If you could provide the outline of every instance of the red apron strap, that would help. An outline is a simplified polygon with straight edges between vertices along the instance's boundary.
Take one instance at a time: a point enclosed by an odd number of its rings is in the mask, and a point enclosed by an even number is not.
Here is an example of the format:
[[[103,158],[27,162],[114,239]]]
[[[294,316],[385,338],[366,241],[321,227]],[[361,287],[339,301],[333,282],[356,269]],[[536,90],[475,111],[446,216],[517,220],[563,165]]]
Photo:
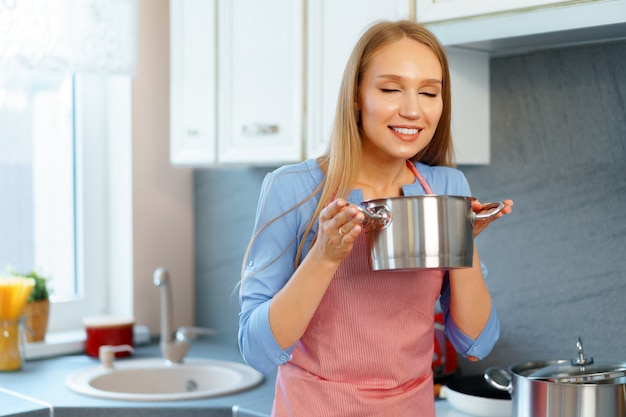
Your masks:
[[[412,172],[418,180],[428,195],[429,194],[434,194],[433,192],[424,178],[414,165],[410,160],[407,160],[406,163],[408,167]]]

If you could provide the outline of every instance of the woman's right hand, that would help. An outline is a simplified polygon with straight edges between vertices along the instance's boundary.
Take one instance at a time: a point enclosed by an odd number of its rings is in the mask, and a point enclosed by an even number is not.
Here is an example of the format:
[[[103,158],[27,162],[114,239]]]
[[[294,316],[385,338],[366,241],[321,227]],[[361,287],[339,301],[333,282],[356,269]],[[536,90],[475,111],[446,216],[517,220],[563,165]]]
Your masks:
[[[343,198],[338,198],[322,210],[319,219],[318,235],[315,245],[318,245],[323,254],[330,259],[337,261],[341,261],[349,255],[352,249],[354,242],[361,232],[364,218],[364,214],[354,206],[349,204]]]

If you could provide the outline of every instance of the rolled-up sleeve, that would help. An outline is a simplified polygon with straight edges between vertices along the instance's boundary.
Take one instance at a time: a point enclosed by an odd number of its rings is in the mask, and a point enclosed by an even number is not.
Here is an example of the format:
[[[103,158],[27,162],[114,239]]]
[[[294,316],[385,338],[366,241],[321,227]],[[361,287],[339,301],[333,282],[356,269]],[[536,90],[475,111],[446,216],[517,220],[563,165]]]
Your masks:
[[[441,307],[444,312],[445,328],[446,335],[458,353],[465,357],[472,356],[481,359],[485,358],[492,350],[499,338],[500,332],[500,326],[497,312],[493,303],[488,321],[480,334],[476,339],[472,339],[460,330],[452,318],[449,312],[450,294],[449,279],[445,277],[440,300]],[[486,268],[481,264],[483,271],[483,275],[486,276]]]
[[[291,352],[292,348],[284,350],[277,344],[270,327],[268,318],[270,301],[256,303],[242,300],[242,305],[247,306],[242,312],[240,316],[239,345],[242,356],[249,365],[261,372],[266,374],[272,371],[278,366],[288,361],[291,357]]]

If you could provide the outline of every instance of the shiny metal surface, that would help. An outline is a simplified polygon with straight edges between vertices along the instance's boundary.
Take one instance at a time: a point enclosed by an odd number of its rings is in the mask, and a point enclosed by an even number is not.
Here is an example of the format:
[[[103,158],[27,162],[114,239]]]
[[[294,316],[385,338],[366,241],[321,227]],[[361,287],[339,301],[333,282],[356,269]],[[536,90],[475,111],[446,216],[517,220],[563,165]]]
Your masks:
[[[418,268],[454,268],[471,267],[473,258],[473,228],[474,214],[471,208],[471,197],[428,195],[412,197],[400,197],[372,200],[363,203],[367,211],[372,214],[365,223],[370,253],[371,266],[373,270],[391,270]]]
[[[551,382],[566,383],[617,383],[615,382],[626,380],[626,362],[604,361],[594,361],[593,357],[585,357],[582,340],[579,336],[577,342],[577,358],[572,359],[568,362],[561,363],[540,369],[527,376],[529,379],[542,380]]]
[[[512,377],[511,386],[513,417],[615,417],[626,416],[626,384],[621,381],[613,384],[569,384],[530,379],[527,376],[544,367],[567,362],[564,360],[560,361],[531,362],[509,366],[508,372]],[[492,373],[495,368],[489,368],[485,374]]]

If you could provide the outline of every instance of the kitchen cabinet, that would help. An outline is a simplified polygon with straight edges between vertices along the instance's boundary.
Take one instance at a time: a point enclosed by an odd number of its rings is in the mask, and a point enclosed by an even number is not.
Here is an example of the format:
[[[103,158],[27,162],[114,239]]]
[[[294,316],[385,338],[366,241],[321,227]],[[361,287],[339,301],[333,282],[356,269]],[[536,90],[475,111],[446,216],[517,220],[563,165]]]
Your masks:
[[[314,1],[268,0],[260,3],[250,0],[170,0],[171,58],[171,123],[171,160],[172,164],[198,167],[225,164],[260,165],[278,165],[318,156],[326,149],[332,127],[341,77],[351,49],[364,28],[376,20],[411,18],[413,0],[394,0],[383,3],[377,0]],[[449,53],[453,83],[453,136],[455,143],[457,162],[463,164],[484,164],[489,162],[489,116],[488,63],[481,54],[451,49]],[[472,74],[471,80],[464,74]]]
[[[200,165],[216,159],[216,88],[216,0],[170,0],[170,161],[176,165]]]
[[[580,3],[580,0],[415,0],[416,6],[416,18],[418,22],[427,23],[447,20],[467,18],[476,16],[515,11],[531,8],[551,6],[559,4]]]
[[[171,58],[171,160],[174,165],[210,166],[222,163],[276,165],[318,156],[325,150],[332,126],[340,80],[350,50],[363,29],[374,20],[403,18],[413,15],[431,29],[448,50],[452,81],[453,106],[452,128],[457,164],[484,164],[489,162],[489,60],[495,56],[524,53],[531,50],[626,38],[626,0],[390,0],[384,3],[376,0],[313,1],[269,0],[258,2],[251,0],[170,0]]]
[[[626,38],[626,0],[594,0],[572,1],[542,0],[491,0],[487,1],[469,0],[416,0],[417,20],[423,22],[431,29],[444,45],[488,53],[492,57],[526,53],[536,50],[583,44],[622,40]],[[457,9],[444,10],[453,5],[459,5]],[[461,3],[472,5],[467,7],[460,7]],[[470,10],[475,5],[475,10]]]
[[[289,0],[267,0],[260,2],[249,0],[170,0],[170,160],[174,165],[209,166],[221,163],[263,164],[296,161],[302,158],[302,140],[303,64],[302,60],[303,16],[302,3]]]
[[[447,48],[447,53],[449,64],[451,84],[452,107],[451,128],[456,163],[468,165],[484,165],[490,163],[490,102],[489,57],[486,53],[454,48]]]
[[[302,159],[302,147],[303,63],[302,58],[303,32],[303,2],[290,0],[229,0],[218,2],[218,121],[217,162],[224,163],[270,164],[296,161]]]

